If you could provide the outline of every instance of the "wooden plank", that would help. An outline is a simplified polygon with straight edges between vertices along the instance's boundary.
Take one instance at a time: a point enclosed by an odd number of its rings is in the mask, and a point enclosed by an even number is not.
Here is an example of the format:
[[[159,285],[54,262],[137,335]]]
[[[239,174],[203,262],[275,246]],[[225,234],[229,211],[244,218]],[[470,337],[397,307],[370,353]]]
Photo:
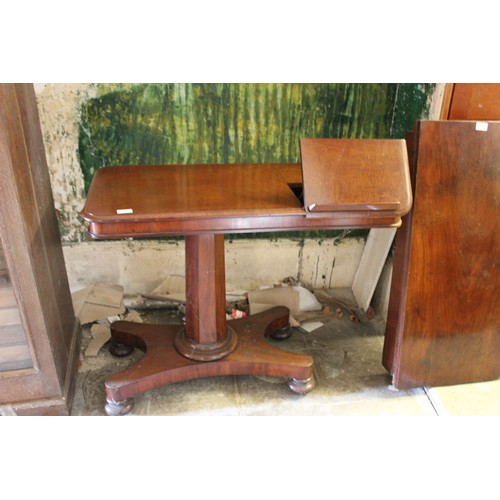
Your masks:
[[[362,256],[352,284],[352,292],[361,311],[366,312],[370,306],[373,295],[389,253],[396,232],[396,228],[376,228],[370,230]]]
[[[414,207],[397,233],[392,284],[384,348],[383,364],[394,375],[393,382],[397,388],[449,385],[498,379],[500,374],[500,276],[498,265],[500,246],[499,200],[500,194],[500,122],[488,122],[486,128],[471,121],[428,121],[419,123],[414,187],[415,191]]]

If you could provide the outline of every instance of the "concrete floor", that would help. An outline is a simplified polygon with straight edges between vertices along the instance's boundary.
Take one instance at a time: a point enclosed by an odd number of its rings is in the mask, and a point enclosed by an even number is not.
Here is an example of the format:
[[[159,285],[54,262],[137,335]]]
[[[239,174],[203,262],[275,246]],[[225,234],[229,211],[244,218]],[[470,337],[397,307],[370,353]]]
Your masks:
[[[152,390],[135,398],[135,406],[127,416],[432,416],[443,415],[500,416],[500,381],[439,388],[419,388],[398,391],[391,387],[390,377],[381,364],[383,342],[384,322],[379,317],[358,324],[345,317],[341,319],[332,318],[322,327],[310,333],[294,327],[291,338],[278,344],[281,348],[311,354],[315,363],[316,388],[304,397],[292,393],[283,379],[252,376],[213,377],[177,383]],[[120,371],[141,357],[142,353],[136,349],[128,358],[115,358],[109,353],[106,345],[93,357],[85,356],[84,352],[91,338],[88,328],[83,328],[81,361],[72,411],[73,416],[103,416],[105,402],[104,381],[110,374]],[[152,311],[143,315],[144,321],[159,323],[181,323],[179,314]]]

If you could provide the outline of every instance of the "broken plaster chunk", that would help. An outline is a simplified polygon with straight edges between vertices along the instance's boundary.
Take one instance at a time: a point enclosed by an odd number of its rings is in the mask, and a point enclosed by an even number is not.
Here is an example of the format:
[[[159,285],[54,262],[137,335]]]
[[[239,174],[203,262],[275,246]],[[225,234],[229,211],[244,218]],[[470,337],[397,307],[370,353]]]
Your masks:
[[[317,299],[312,292],[301,286],[285,286],[287,285],[269,288],[248,292],[248,299],[252,313],[255,314],[255,307],[251,307],[255,304],[266,304],[274,306],[285,306],[289,308],[292,315],[302,312],[313,311],[320,311],[323,306]],[[258,308],[262,310],[261,306]]]
[[[97,323],[92,325],[90,333],[91,333],[92,339],[89,344],[85,352],[85,356],[97,356],[97,355],[104,344],[111,339],[111,335],[110,328],[108,324],[101,323]]]
[[[322,305],[317,299],[314,294],[305,288],[301,286],[297,286],[293,288],[296,288],[299,293],[299,307],[301,312],[312,311],[318,311],[322,309]]]
[[[122,318],[126,321],[128,321],[138,323],[143,323],[143,319],[139,312],[135,311],[128,311],[126,315]]]
[[[120,285],[98,284],[94,284],[72,294],[73,303],[75,314],[79,319],[82,325],[96,321],[103,320],[110,316],[123,314],[126,310],[123,304],[123,289]]]
[[[110,316],[106,318],[109,323],[113,323],[122,319],[121,316],[117,315],[113,315],[115,316]]]

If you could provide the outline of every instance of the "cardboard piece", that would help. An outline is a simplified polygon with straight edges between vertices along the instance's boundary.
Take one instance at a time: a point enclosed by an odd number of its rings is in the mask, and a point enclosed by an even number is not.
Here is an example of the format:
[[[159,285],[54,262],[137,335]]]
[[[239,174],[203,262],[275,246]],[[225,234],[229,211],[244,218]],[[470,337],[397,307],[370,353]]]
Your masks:
[[[276,306],[284,306],[290,308],[290,326],[301,326],[300,316],[309,313],[313,311],[321,311],[322,305],[310,291],[299,285],[295,286],[284,286],[278,286],[262,288],[260,290],[252,291],[247,294],[249,305],[250,315],[264,311]]]
[[[292,316],[300,312],[300,298],[299,291],[294,287],[274,287],[261,290],[252,291],[248,292],[248,299],[250,307],[250,313],[254,314],[252,305],[255,303],[260,304],[266,304],[270,306],[285,306],[289,308]],[[263,306],[259,306],[260,309]]]
[[[262,305],[265,304],[272,306],[281,305],[289,307],[291,315],[296,315],[302,312],[315,311],[321,311],[322,305],[310,291],[301,286],[276,286],[278,287],[266,288],[256,291],[248,292],[248,299],[251,310],[254,309],[256,304],[261,304],[258,306],[262,311]]]
[[[99,284],[95,284],[87,287],[72,294],[73,305],[75,314],[79,319],[82,325],[96,321],[102,320],[115,315],[123,314],[126,310],[123,304],[123,288],[119,285]]]

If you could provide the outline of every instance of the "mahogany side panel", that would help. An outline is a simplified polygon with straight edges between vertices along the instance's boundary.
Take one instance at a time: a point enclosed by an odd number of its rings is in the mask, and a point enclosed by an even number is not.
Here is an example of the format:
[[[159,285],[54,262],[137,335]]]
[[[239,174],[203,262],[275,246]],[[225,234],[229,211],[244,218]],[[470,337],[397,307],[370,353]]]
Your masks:
[[[393,267],[385,336],[382,363],[390,373],[397,377],[400,361],[402,330],[405,318],[405,311],[404,307],[408,285],[408,265],[413,222],[413,207],[409,213],[402,218],[402,222],[396,233],[394,243]],[[407,134],[406,141],[408,152],[410,174],[413,197],[415,196],[414,188],[415,184],[417,155],[416,130]]]
[[[435,386],[492,380],[500,377],[500,277],[499,270],[500,240],[499,226],[500,190],[500,123],[488,123],[488,131],[476,130],[475,122],[420,122],[417,132],[418,142],[415,173],[415,195],[413,209],[405,219],[397,239],[383,363],[394,376],[395,387]]]
[[[49,409],[58,407],[56,414],[62,408],[68,413],[77,369],[79,333],[79,326],[74,314],[54,206],[34,90],[31,84],[0,84],[0,235],[27,338],[33,364],[32,369],[0,373],[0,404],[22,405],[32,407],[32,402],[41,413],[44,405]]]

